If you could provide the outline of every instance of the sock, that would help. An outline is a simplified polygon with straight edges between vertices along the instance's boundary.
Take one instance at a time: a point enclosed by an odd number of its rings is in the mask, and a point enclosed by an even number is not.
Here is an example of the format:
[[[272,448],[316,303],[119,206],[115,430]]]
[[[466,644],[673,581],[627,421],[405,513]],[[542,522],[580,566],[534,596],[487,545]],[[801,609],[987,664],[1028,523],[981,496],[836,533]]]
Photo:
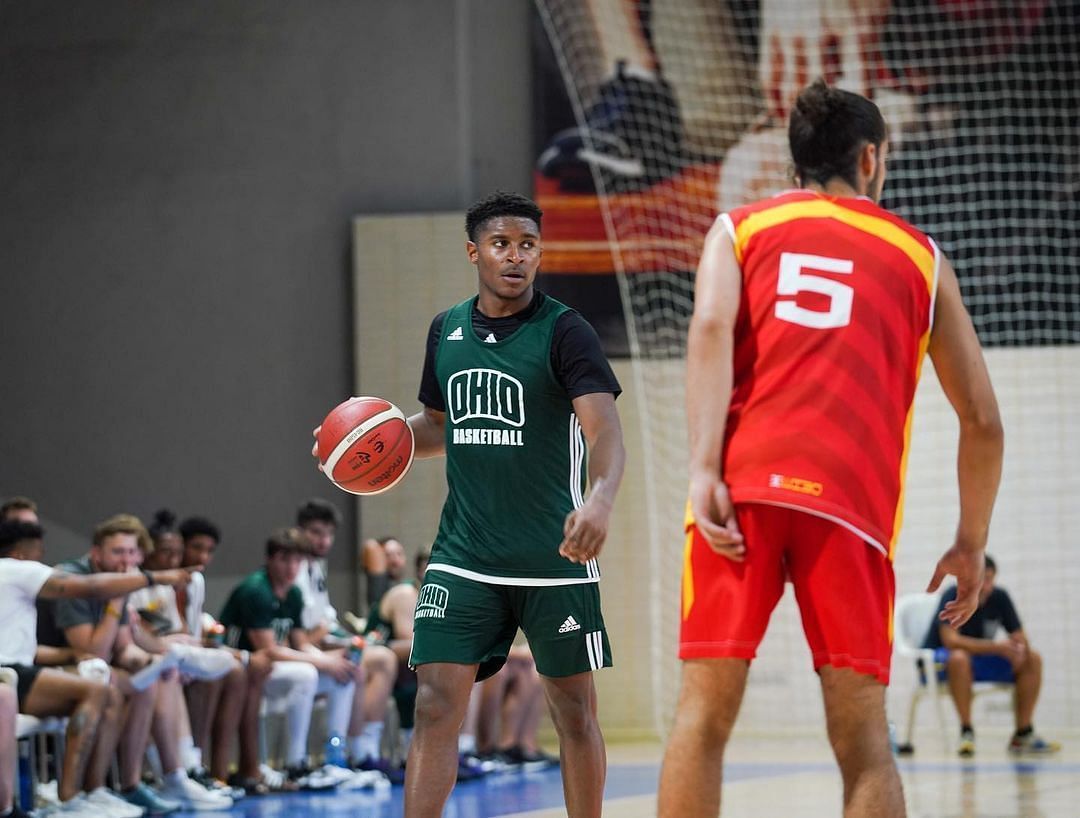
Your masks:
[[[1033,725],[1028,725],[1027,727],[1020,729],[1016,730],[1014,735],[1018,738],[1022,738],[1027,736],[1033,733]]]
[[[968,724],[964,725],[961,725],[961,734],[969,734],[973,735],[974,731],[972,726]]]
[[[476,748],[476,739],[474,735],[466,734],[463,733],[459,735],[458,744],[459,753],[466,754],[475,754]]]
[[[179,753],[181,762],[185,769],[194,770],[201,768],[201,751],[196,747],[192,736],[181,736],[179,740]]]
[[[9,818],[13,813],[15,807],[10,807],[0,813],[0,818]]]
[[[380,746],[384,725],[382,721],[364,722],[361,735],[349,737],[349,751],[354,760],[362,761],[366,759],[378,759],[380,755]]]
[[[164,780],[167,785],[178,786],[182,786],[188,777],[185,768],[181,767],[164,775]]]

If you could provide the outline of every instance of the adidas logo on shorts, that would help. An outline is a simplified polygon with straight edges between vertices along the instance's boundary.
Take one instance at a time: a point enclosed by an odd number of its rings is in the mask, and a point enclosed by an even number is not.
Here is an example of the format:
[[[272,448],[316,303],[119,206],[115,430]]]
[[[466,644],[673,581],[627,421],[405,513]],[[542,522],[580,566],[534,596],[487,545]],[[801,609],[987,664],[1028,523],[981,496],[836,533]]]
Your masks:
[[[581,629],[581,625],[576,621],[572,615],[568,617],[560,627],[558,631],[561,634],[570,632]]]
[[[461,326],[459,326],[446,336],[446,340],[451,341],[459,341],[463,340],[463,330]]]

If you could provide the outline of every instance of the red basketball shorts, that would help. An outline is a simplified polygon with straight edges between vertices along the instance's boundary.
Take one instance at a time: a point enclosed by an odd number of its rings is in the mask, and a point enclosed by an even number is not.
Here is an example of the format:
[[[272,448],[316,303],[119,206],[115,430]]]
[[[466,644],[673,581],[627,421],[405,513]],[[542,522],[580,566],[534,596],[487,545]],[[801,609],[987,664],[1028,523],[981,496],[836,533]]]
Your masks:
[[[746,545],[746,559],[738,563],[714,552],[692,523],[688,523],[684,556],[679,657],[684,658],[754,658],[772,613],[789,579],[793,585],[815,671],[823,666],[848,667],[889,684],[895,580],[891,562],[880,551],[840,525],[802,511],[763,504],[739,504],[735,511]]]

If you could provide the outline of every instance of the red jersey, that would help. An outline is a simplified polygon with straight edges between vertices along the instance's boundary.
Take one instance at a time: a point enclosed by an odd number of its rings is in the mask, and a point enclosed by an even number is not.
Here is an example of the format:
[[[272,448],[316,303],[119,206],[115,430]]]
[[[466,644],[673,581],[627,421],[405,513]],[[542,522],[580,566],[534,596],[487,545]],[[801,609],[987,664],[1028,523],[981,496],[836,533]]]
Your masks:
[[[835,521],[892,557],[902,517],[903,489],[915,389],[930,334],[939,263],[939,250],[928,237],[866,198],[831,197],[796,189],[719,216],[731,236],[742,273],[742,291],[734,343],[734,385],[726,429],[723,472],[734,502],[758,502],[796,508]]]

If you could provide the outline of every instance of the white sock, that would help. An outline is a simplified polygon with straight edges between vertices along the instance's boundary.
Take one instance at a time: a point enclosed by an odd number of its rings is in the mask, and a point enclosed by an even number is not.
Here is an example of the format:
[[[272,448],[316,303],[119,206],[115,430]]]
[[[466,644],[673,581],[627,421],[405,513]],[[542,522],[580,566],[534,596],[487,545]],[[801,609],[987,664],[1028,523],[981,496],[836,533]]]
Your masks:
[[[476,750],[476,740],[474,735],[461,733],[463,734],[459,734],[458,745],[459,753],[466,754],[474,754]]]
[[[380,746],[384,725],[382,721],[365,722],[360,735],[349,737],[349,749],[353,759],[360,761],[367,759],[378,759],[380,755]]]
[[[181,767],[164,775],[164,780],[167,785],[176,786],[182,786],[188,777],[183,767]]]
[[[185,769],[192,770],[198,770],[201,766],[201,750],[195,746],[194,741],[192,736],[181,736],[179,740],[179,753],[182,764]]]

